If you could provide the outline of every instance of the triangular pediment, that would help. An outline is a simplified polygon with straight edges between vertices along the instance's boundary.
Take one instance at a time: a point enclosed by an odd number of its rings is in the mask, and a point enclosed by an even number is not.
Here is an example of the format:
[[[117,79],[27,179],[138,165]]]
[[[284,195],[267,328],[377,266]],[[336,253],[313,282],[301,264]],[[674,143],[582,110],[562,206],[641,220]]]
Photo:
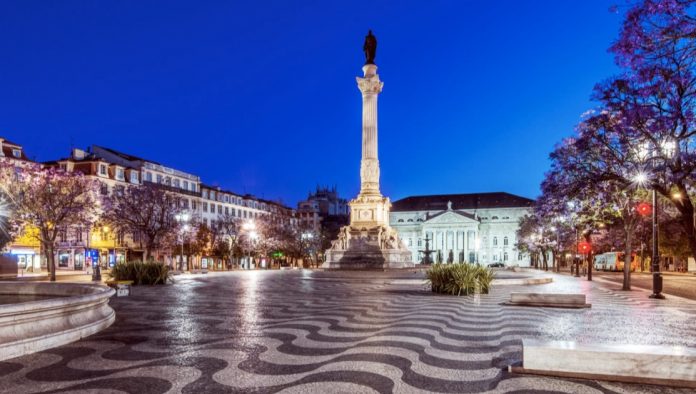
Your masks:
[[[479,222],[475,218],[468,214],[455,211],[449,210],[434,215],[424,222],[424,224],[474,224]]]

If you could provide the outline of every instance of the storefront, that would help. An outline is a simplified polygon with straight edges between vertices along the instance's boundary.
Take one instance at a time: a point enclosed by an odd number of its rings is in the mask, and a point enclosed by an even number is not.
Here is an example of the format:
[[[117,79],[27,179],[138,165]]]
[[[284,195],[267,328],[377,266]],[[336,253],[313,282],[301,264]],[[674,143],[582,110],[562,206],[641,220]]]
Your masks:
[[[57,250],[56,261],[57,269],[66,270],[79,270],[81,271],[86,269],[86,257],[89,253],[89,249],[81,248],[62,248]]]
[[[127,256],[127,249],[123,248],[119,248],[115,249],[99,249],[99,260],[101,268],[106,269],[111,269],[115,264],[120,263],[125,263]]]
[[[41,256],[39,250],[31,248],[19,247],[9,249],[9,253],[17,258],[18,264],[18,270],[30,271],[40,271],[41,267]]]

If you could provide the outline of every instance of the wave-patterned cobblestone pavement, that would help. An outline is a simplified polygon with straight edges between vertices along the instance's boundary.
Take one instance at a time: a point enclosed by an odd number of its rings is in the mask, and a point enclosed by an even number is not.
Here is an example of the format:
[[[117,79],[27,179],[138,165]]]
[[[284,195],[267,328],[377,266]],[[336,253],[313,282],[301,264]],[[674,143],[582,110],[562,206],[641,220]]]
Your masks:
[[[585,393],[689,392],[685,390],[508,374],[506,366],[521,362],[521,338],[528,337],[586,342],[635,343],[696,346],[692,323],[696,317],[696,303],[674,299],[664,302],[648,299],[643,291],[627,292],[613,291],[601,285],[558,275],[554,284],[535,286],[496,286],[490,295],[453,297],[431,294],[416,280],[390,279],[387,273],[276,271],[272,272],[245,272],[179,277],[175,285],[133,288],[133,296],[110,301],[117,312],[117,322],[109,329],[73,344],[0,363],[0,391],[8,393],[68,392],[199,393],[400,392],[552,392]],[[511,291],[584,291],[593,305],[590,310],[569,310],[502,306]]]

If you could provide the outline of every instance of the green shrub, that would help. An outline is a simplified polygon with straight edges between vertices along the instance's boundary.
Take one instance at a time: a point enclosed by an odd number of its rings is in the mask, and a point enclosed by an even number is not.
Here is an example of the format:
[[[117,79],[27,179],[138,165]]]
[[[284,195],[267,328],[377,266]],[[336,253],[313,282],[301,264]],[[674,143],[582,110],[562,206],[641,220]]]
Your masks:
[[[116,281],[133,281],[133,285],[148,285],[165,284],[170,277],[169,267],[161,262],[150,261],[144,263],[140,261],[131,261],[127,262],[117,263],[110,271],[109,276]]]
[[[491,283],[493,279],[493,273],[491,269],[477,265],[462,263],[456,264],[435,264],[426,272],[427,282],[430,285],[433,292],[455,295],[486,294],[489,292]]]

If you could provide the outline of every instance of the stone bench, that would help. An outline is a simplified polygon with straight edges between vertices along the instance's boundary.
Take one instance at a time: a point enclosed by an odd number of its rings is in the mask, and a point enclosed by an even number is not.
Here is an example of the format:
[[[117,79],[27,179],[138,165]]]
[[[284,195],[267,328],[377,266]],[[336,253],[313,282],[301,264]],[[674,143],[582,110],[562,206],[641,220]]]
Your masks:
[[[523,367],[510,367],[511,372],[586,379],[591,379],[646,384],[653,384],[696,388],[696,349],[678,346],[622,345],[596,344],[582,344],[566,341],[542,341],[523,338]]]
[[[554,307],[569,308],[588,308],[592,306],[586,303],[586,298],[585,294],[553,293],[518,293],[514,292],[510,294],[510,300],[506,305],[523,306]]]

